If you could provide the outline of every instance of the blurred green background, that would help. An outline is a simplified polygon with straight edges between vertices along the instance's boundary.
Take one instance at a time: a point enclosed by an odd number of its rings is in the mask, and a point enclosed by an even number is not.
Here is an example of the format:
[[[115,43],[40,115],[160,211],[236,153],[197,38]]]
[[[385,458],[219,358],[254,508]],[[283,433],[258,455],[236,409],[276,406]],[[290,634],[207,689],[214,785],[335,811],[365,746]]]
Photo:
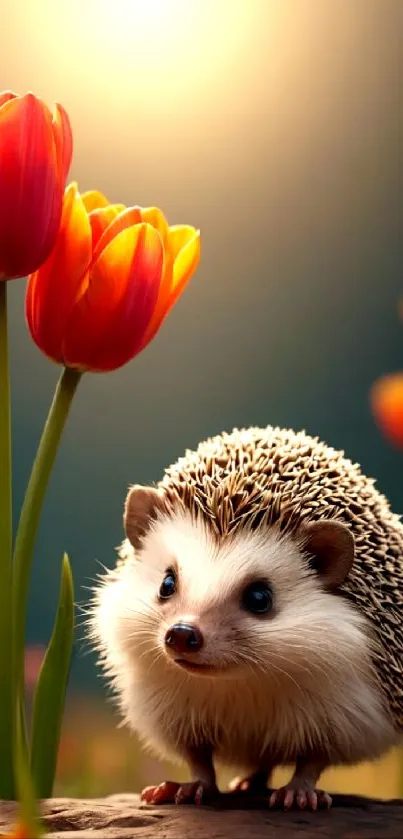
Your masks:
[[[78,602],[84,604],[99,562],[110,566],[122,534],[122,506],[128,483],[158,480],[164,466],[208,435],[237,426],[272,423],[304,429],[339,447],[376,478],[397,511],[403,510],[402,458],[380,436],[369,413],[368,390],[376,376],[403,366],[403,329],[396,312],[403,285],[402,191],[403,137],[402,101],[403,3],[399,0],[163,0],[140,3],[135,0],[89,0],[58,5],[50,0],[18,0],[0,5],[0,86],[22,93],[30,89],[50,102],[60,100],[70,114],[76,144],[71,176],[83,190],[97,187],[113,201],[162,207],[171,223],[192,223],[202,230],[202,267],[151,346],[129,366],[108,376],[87,376],[80,386],[46,500],[36,554],[28,624],[28,643],[34,670],[35,648],[46,643],[53,621],[62,552],[70,552]],[[74,651],[69,704],[60,759],[58,790],[89,794],[134,788],[163,774],[116,725],[80,629]],[[23,319],[24,280],[10,284],[15,511],[19,507],[35,449],[59,371],[32,346]],[[393,796],[399,788],[398,765],[393,755],[380,765],[331,774],[333,787]]]

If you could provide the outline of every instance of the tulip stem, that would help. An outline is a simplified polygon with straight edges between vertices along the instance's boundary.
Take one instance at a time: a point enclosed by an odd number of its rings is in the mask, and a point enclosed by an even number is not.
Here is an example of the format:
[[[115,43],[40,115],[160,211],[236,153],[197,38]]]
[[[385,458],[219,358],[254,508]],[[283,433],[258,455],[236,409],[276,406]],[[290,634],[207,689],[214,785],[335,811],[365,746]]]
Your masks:
[[[26,617],[30,575],[36,537],[43,501],[57,453],[62,434],[76,390],[82,374],[69,368],[65,368],[60,376],[35,458],[21,511],[15,542],[13,562],[13,680],[16,697],[23,703],[24,689],[24,660]],[[17,732],[14,725],[14,737]]]
[[[14,799],[13,756],[13,725],[15,705],[13,700],[12,657],[12,492],[10,393],[8,350],[7,293],[7,282],[0,279],[0,497],[1,501],[0,508],[0,799]]]

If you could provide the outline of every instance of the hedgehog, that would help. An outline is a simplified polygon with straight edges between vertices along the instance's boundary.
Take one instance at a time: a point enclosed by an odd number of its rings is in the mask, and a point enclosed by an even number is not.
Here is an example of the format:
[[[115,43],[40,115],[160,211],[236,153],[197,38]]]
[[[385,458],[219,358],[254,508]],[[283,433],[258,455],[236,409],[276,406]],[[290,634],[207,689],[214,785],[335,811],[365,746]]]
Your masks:
[[[124,721],[159,758],[186,763],[192,779],[182,783],[167,781],[143,789],[142,799],[149,803],[208,803],[224,795],[217,785],[216,766],[226,766],[238,772],[225,795],[261,795],[270,807],[312,809],[331,806],[331,795],[316,786],[325,768],[375,760],[402,740],[403,725],[403,557],[403,524],[370,478],[342,452],[303,432],[270,426],[235,429],[205,440],[166,469],[161,480],[153,486],[131,486],[124,507],[125,537],[114,569],[105,571],[95,586],[89,622],[91,633]],[[270,787],[272,772],[277,766],[295,767],[290,782],[276,789]]]

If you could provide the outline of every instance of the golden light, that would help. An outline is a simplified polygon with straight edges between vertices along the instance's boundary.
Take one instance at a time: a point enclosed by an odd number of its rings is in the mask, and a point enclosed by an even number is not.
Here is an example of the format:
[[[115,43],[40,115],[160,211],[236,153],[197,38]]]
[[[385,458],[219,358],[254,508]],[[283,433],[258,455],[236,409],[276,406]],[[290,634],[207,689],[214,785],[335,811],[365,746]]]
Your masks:
[[[227,78],[233,83],[238,74],[245,73],[248,57],[252,53],[257,26],[265,25],[269,16],[273,22],[281,4],[278,0],[71,0],[67,3],[57,3],[52,0],[37,0],[16,7],[15,15],[20,17],[21,26],[29,33],[45,69],[50,66],[56,75],[68,76],[81,96],[89,93],[103,95],[112,93],[121,102],[129,92],[130,98],[147,104],[148,97],[158,93],[163,108],[172,104],[183,94],[204,95],[216,78],[220,83]]]
[[[145,37],[147,40],[147,48],[152,50],[163,41],[169,40],[173,33],[186,29],[195,19],[200,11],[200,5],[197,0],[193,3],[187,0],[144,0],[101,0],[87,0],[83,10],[85,14],[93,23],[95,17],[95,27],[100,37],[109,43],[117,39],[120,44],[127,39],[135,38],[145,46]]]
[[[87,42],[93,58],[97,64],[113,58],[116,67],[131,73],[138,72],[145,75],[143,82],[147,88],[153,78],[160,88],[167,89],[169,79],[178,74],[186,86],[191,79],[210,71],[212,62],[215,70],[240,46],[247,35],[248,20],[251,16],[247,0],[223,0],[213,3],[209,0],[87,0],[76,4],[79,20],[76,29]],[[67,14],[72,21],[71,8]]]

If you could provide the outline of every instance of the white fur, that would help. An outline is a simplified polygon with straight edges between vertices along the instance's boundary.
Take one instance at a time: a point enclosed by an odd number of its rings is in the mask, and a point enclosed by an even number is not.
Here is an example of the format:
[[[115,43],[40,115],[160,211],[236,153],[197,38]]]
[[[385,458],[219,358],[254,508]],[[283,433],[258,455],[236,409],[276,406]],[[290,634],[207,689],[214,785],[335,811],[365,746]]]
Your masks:
[[[106,576],[96,592],[91,625],[126,721],[157,754],[172,758],[183,756],[187,744],[205,741],[213,744],[218,761],[254,770],[266,755],[266,763],[284,764],[310,752],[324,754],[331,764],[356,762],[378,757],[397,740],[383,701],[370,660],[370,631],[364,618],[345,599],[324,591],[316,575],[308,570],[299,545],[290,536],[281,536],[273,529],[263,534],[239,532],[219,545],[204,527],[184,514],[158,521],[151,529],[137,558],[132,557],[121,569]],[[189,674],[172,661],[165,651],[163,639],[167,628],[179,619],[195,619],[206,641],[197,659],[206,664],[223,666],[223,671],[213,676]],[[275,593],[274,613],[260,617],[248,614],[240,605],[240,593],[246,580],[269,578]],[[177,567],[179,591],[163,605],[157,601],[157,593],[167,567]],[[124,549],[133,552],[126,541]]]

